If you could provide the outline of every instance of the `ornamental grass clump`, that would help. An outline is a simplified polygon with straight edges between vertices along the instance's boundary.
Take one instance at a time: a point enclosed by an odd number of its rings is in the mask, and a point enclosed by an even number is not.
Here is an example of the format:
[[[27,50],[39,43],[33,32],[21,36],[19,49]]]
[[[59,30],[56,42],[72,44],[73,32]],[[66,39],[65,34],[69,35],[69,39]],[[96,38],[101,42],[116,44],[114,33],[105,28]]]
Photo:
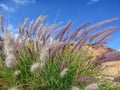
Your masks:
[[[86,29],[85,28],[89,23],[90,22],[86,22],[72,32],[70,28],[74,25],[71,21],[66,24],[62,28],[60,23],[58,24],[53,24],[49,26],[44,22],[47,17],[48,16],[39,16],[35,21],[34,23],[33,19],[28,26],[29,18],[25,18],[23,25],[19,24],[18,25],[18,30],[19,32],[17,37],[15,38],[14,39],[10,32],[5,29],[5,27],[2,23],[3,19],[1,15],[0,24],[2,32],[3,30],[4,40],[4,48],[5,60],[0,59],[0,89],[5,90],[59,90],[78,90],[91,87],[91,86],[85,87],[88,85],[99,82],[100,80],[101,79],[97,78],[100,74],[100,68],[96,66],[95,60],[92,56],[92,52],[88,50],[90,50],[89,45],[94,45],[96,48],[102,45],[109,38],[107,37],[113,33],[110,32],[114,32],[119,27],[115,26],[105,28],[101,31],[94,33],[91,35],[90,33],[97,28],[102,26],[108,23],[110,23],[118,20],[118,18],[114,18],[106,20],[91,26]],[[102,88],[99,86],[97,86],[97,88]],[[107,33],[107,31],[109,32],[111,33]],[[97,38],[100,36],[101,38]],[[87,90],[89,89],[84,89]],[[102,37],[101,36],[102,33]]]

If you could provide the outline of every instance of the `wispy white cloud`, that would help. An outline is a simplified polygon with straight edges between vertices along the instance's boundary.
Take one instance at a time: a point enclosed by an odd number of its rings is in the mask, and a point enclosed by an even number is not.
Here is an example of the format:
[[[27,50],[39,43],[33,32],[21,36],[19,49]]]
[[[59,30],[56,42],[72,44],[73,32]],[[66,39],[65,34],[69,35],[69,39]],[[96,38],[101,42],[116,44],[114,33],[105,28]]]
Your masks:
[[[13,37],[17,38],[18,35],[17,30],[19,30],[12,25],[13,24],[8,24],[6,28],[9,32],[10,31],[13,35]]]
[[[99,2],[99,0],[89,0],[88,3],[90,5],[94,4],[95,3]]]
[[[19,5],[25,5],[29,3],[34,3],[36,1],[34,0],[13,0],[13,2]]]
[[[16,10],[12,7],[10,7],[3,3],[0,3],[0,7],[4,10],[8,12],[14,12]]]
[[[7,29],[8,31],[12,32],[16,32],[17,31],[17,27],[16,29],[12,24],[8,24]]]

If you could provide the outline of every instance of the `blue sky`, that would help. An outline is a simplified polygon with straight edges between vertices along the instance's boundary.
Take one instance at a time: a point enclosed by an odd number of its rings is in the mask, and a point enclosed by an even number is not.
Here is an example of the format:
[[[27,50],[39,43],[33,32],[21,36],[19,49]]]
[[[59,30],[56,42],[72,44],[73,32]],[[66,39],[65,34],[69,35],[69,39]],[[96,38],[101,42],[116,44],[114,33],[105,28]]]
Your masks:
[[[48,15],[48,17],[46,21],[49,25],[50,24],[61,22],[67,23],[69,21],[74,21],[75,23],[74,27],[77,27],[86,21],[90,21],[91,22],[90,26],[91,25],[100,21],[111,18],[116,17],[120,18],[120,0],[0,0],[0,11],[4,16],[5,23],[9,26],[7,27],[10,28],[15,34],[17,31],[17,27],[18,23],[22,23],[23,22],[25,17],[29,17],[31,19],[29,20],[35,19],[40,15]],[[113,34],[111,40],[109,40],[107,45],[113,48],[120,50],[120,30],[119,30]],[[119,25],[120,27],[120,20],[119,21],[109,24],[108,26],[113,25]]]

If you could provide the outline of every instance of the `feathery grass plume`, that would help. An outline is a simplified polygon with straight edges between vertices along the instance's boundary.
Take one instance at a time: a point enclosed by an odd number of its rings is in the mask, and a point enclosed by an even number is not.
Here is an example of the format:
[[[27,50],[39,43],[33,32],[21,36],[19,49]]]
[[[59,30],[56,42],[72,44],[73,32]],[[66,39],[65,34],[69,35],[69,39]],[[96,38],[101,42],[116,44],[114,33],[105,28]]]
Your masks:
[[[104,25],[108,23],[110,23],[118,20],[118,18],[113,18],[111,19],[105,20],[96,24],[95,24],[91,26],[86,30],[84,30],[86,31],[82,33],[84,34],[82,35],[87,34],[92,31],[92,30]]]
[[[44,66],[46,61],[47,61],[47,60],[49,56],[49,50],[47,46],[45,46],[41,49],[40,56],[40,60],[42,65]]]
[[[15,41],[16,46],[17,50],[19,48],[23,48],[21,44],[23,43],[23,39],[21,35],[22,34],[18,34],[15,39],[14,41]],[[28,37],[27,41],[29,39]]]
[[[31,38],[26,38],[25,42],[30,42],[31,40]]]
[[[87,86],[86,86],[84,90],[98,90],[98,88],[99,88],[97,83],[92,83],[94,84],[91,84]]]
[[[10,55],[6,57],[5,63],[8,68],[14,68],[16,64],[16,58],[14,54],[10,54]]]
[[[61,49],[61,53],[60,51],[61,56],[64,56],[66,47],[67,45],[67,43],[65,43],[65,44]]]
[[[32,59],[33,59],[33,54],[31,48],[28,47],[28,51]]]
[[[96,48],[97,48],[103,45],[104,44],[108,43],[106,42],[112,37],[109,36],[104,37],[100,42],[93,43],[92,45]]]
[[[79,32],[81,32],[82,29],[90,23],[88,21],[83,24],[76,30],[71,34],[70,39],[71,40],[76,39],[74,38],[78,38],[76,37]]]
[[[0,46],[3,46],[3,38],[0,34]]]
[[[97,65],[100,65],[104,62],[111,61],[120,60],[120,52],[118,51],[112,51],[114,52],[110,52],[105,54],[98,58],[98,60],[96,62]]]
[[[51,33],[50,33],[46,36],[46,40],[47,40],[51,37]]]
[[[104,53],[105,57],[109,57],[112,59],[115,58],[113,59],[119,60],[120,58],[120,51],[115,51],[111,52],[105,54]],[[110,57],[110,56],[111,56],[112,57]]]
[[[43,23],[47,17],[48,16],[39,16],[36,20],[33,26],[34,33],[33,33],[34,35],[39,24]]]
[[[120,82],[120,76],[116,77],[115,77],[113,81],[114,82]]]
[[[18,87],[12,87],[7,90],[19,90]]]
[[[107,32],[103,34],[102,35],[102,36],[98,38],[94,44],[97,48],[98,47],[102,45],[103,43],[100,42],[105,42],[105,40],[110,39],[108,37],[114,32]]]
[[[54,43],[49,45],[49,44],[42,47],[41,51],[40,52],[40,56],[41,66],[44,66],[50,55],[50,57],[53,57],[54,56],[56,52],[62,48],[63,45],[64,47],[65,43],[66,42],[58,42]]]
[[[42,37],[43,45],[47,44],[46,43],[46,34],[48,30],[47,27],[48,26],[44,27],[44,29],[42,33]]]
[[[45,24],[40,24],[38,28],[38,31],[36,35],[38,39],[41,38],[41,35],[43,31],[42,32],[44,25]]]
[[[76,82],[79,83],[85,82],[86,83],[91,83],[95,82],[95,79],[92,77],[88,77],[82,76],[84,77],[80,77],[76,79]]]
[[[79,40],[75,45],[73,48],[73,51],[75,49],[79,51],[80,51],[82,47],[85,43],[87,40],[87,36],[85,35],[80,39]]]
[[[80,39],[84,29],[80,29],[82,30],[76,34],[75,40],[76,42],[80,40],[78,39]]]
[[[31,35],[34,34],[34,38],[38,38],[37,39],[42,41],[43,32],[45,31],[47,26],[44,26],[44,24],[42,22],[38,27],[36,31],[35,33],[35,30],[32,34],[31,32]]]
[[[53,28],[54,30],[57,26],[58,25],[54,24],[52,25],[48,27],[48,26],[44,28],[46,29],[41,31],[43,31],[42,34],[43,43],[45,46],[46,43],[46,41],[47,43],[49,38],[53,32]]]
[[[16,70],[14,73],[15,76],[17,76],[22,72],[20,70]]]
[[[8,32],[6,33],[5,34],[3,38],[4,40],[4,47],[6,55],[10,56],[9,55],[9,54],[14,53],[14,55],[17,49],[17,45],[13,37],[12,38],[12,34],[9,32]]]
[[[78,49],[80,50],[81,47],[82,47],[82,45],[84,45],[84,44],[89,38],[88,38],[88,35],[93,29],[96,29],[97,27],[99,27],[105,24],[118,20],[118,18],[112,18],[112,19],[108,19],[108,20],[103,21],[93,25],[91,26],[81,34],[77,43],[74,48],[79,47]],[[113,32],[109,33],[109,35]],[[106,35],[106,38],[108,35]],[[83,40],[83,39],[85,39]],[[82,39],[81,39],[82,38]],[[80,44],[80,45],[79,44]],[[79,45],[79,46],[78,45]]]
[[[0,28],[2,31],[3,33],[4,31],[3,21],[3,17],[1,13],[0,14]]]
[[[81,90],[77,87],[73,86],[72,87],[70,90]]]
[[[53,33],[58,25],[59,24],[54,24],[50,26],[44,26],[43,22],[42,24],[39,25],[37,35],[36,34],[37,38],[41,38],[42,35],[42,37],[45,36],[46,37],[45,40],[49,40],[48,39]],[[47,35],[46,36],[46,34],[47,34]]]
[[[61,65],[61,71],[63,71],[63,70],[66,66],[67,65],[67,61],[64,60]]]
[[[119,28],[119,26],[112,26],[107,28],[106,28],[99,31],[89,37],[90,42],[91,42],[95,39],[102,34],[106,33],[107,32],[113,32]]]
[[[34,49],[37,53],[39,49],[38,43],[39,44],[37,39],[35,38],[33,42],[34,42]]]
[[[22,34],[21,27],[20,23],[19,25],[18,23],[18,31],[20,35]]]
[[[2,14],[0,12],[0,29],[2,26]]]
[[[21,28],[22,31],[22,34],[24,34],[25,28],[29,19],[30,18],[26,18],[25,17],[24,22],[22,26],[22,30]]]
[[[18,34],[15,38],[15,42],[19,45],[19,44],[21,41],[21,35]]]
[[[36,62],[38,63],[33,63],[35,64],[31,65],[31,67],[30,71],[33,72],[37,71],[38,69],[39,67],[40,69],[40,63]]]
[[[63,37],[66,32],[66,31],[70,29],[72,25],[72,22],[68,22],[68,24],[63,28],[61,32],[59,32],[59,33],[55,38],[55,40],[61,41]]]
[[[67,74],[68,70],[69,69],[65,68],[61,71],[60,76],[63,77]]]
[[[26,34],[28,39],[30,37],[29,32],[27,28],[25,28]]]
[[[29,35],[31,35],[32,27],[33,29],[33,24],[34,20],[33,19],[30,23],[28,30]]]
[[[26,47],[26,45],[24,44],[26,44],[25,40],[21,39],[20,38],[19,44],[19,48],[17,49],[22,50],[24,51]]]
[[[60,41],[63,41],[64,40],[63,36],[64,38],[66,32],[66,36],[69,34],[70,30],[73,25],[73,23],[72,22],[68,22],[68,23],[64,29],[63,28],[63,32],[61,32],[61,36],[59,38]]]
[[[79,40],[79,42],[78,40],[79,44],[78,42],[75,47],[78,45],[79,45],[80,42],[81,42],[81,38],[87,38],[83,41],[86,42],[88,38],[88,33],[89,33],[94,29],[108,23],[118,20],[118,18],[111,18],[113,19],[106,20],[91,26],[80,35]],[[82,45],[83,45],[83,44],[82,43]],[[80,45],[80,47],[81,47],[81,46]]]
[[[65,44],[65,42],[57,42],[60,43],[55,45],[54,43],[54,46],[49,49],[49,53],[50,57],[54,57],[56,53],[56,52],[63,48]]]

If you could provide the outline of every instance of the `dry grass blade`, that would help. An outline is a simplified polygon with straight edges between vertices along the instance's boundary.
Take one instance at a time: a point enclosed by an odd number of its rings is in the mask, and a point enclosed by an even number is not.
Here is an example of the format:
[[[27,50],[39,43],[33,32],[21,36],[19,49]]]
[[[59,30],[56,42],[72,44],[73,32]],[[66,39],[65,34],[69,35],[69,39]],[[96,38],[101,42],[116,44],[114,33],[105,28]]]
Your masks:
[[[9,86],[7,82],[1,79],[0,80],[0,85],[5,85],[3,86],[8,87]]]

